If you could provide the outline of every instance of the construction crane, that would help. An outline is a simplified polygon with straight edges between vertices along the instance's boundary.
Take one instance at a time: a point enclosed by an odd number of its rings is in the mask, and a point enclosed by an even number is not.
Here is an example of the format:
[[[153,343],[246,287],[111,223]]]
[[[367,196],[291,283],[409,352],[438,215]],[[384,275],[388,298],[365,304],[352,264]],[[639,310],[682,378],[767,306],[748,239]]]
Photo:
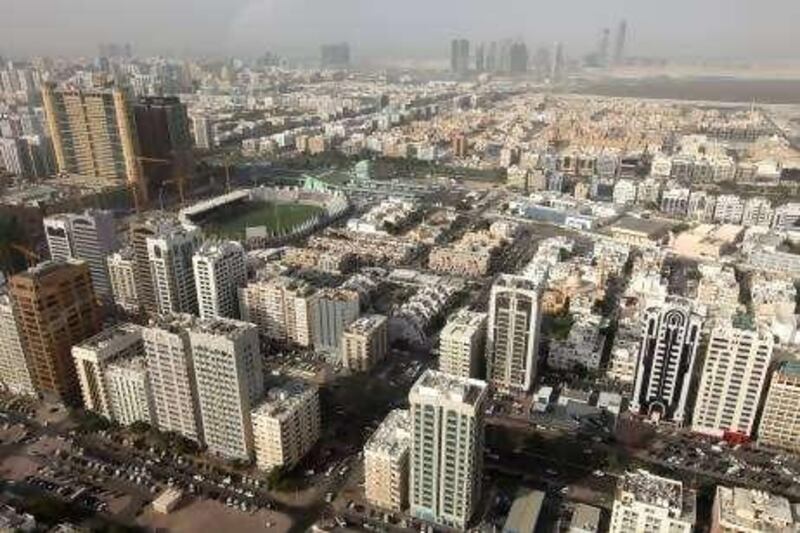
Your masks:
[[[26,246],[15,243],[10,244],[10,248],[20,253],[25,257],[28,267],[32,267],[39,263],[41,259],[41,257]]]

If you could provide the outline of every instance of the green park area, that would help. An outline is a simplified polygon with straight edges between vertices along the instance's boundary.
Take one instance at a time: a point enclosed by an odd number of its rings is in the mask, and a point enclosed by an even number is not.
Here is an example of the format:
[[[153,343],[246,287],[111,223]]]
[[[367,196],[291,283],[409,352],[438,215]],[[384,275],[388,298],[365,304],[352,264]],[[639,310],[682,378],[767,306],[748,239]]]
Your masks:
[[[268,232],[279,232],[287,230],[312,218],[324,212],[322,208],[314,205],[295,203],[254,202],[238,206],[229,210],[215,215],[204,226],[207,233],[229,238],[244,238],[246,227],[266,226]]]

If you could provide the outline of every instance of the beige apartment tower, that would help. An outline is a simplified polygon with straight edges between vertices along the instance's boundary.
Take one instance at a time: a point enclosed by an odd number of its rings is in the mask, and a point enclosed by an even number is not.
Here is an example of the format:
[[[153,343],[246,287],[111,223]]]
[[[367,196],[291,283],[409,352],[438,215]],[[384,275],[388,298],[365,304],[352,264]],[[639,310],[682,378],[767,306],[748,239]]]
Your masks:
[[[366,315],[350,323],[344,330],[341,341],[341,354],[343,366],[351,371],[360,372],[368,371],[387,356],[388,344],[388,319],[382,315]]]
[[[138,187],[139,178],[134,129],[127,94],[119,88],[86,91],[73,89],[59,89],[53,84],[46,84],[42,91],[43,103],[59,171],[110,182],[116,182]]]
[[[758,441],[762,444],[798,453],[800,452],[800,361],[783,362],[773,373],[766,399],[759,429]]]
[[[486,313],[476,312],[462,309],[450,317],[447,323],[440,334],[439,351],[439,370],[451,375],[468,378],[475,378],[479,376],[485,345],[487,317]]]
[[[408,494],[409,459],[411,440],[410,414],[408,410],[395,409],[389,413],[367,442],[364,449],[365,491],[368,502],[376,507],[392,511],[402,511],[407,506]]]

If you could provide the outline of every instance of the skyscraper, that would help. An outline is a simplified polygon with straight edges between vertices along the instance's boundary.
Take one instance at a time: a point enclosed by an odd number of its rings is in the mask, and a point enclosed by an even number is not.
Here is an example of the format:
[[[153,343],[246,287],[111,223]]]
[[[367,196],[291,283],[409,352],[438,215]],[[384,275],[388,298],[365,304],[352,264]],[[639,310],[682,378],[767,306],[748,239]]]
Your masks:
[[[782,362],[775,370],[772,375],[758,431],[758,442],[764,445],[788,450],[794,453],[800,453],[800,396],[800,361]]]
[[[469,71],[469,51],[470,45],[468,39],[453,39],[451,42],[451,53],[450,57],[451,71],[457,73],[463,74]]]
[[[132,107],[139,152],[142,158],[141,164],[144,196],[143,205],[160,193],[162,189],[176,193],[182,201],[193,169],[192,150],[192,140],[186,106],[176,97],[144,97],[135,102]]]
[[[486,349],[487,367],[487,380],[500,391],[512,393],[524,393],[530,390],[535,376],[538,358],[539,330],[541,318],[540,298],[541,294],[539,287],[532,280],[523,277],[503,274],[499,276],[491,290]]]
[[[511,44],[509,52],[509,69],[512,74],[518,74],[526,72],[528,69],[529,56],[527,47],[525,43],[520,41],[518,41]]]
[[[244,248],[236,241],[219,242],[209,241],[200,246],[192,259],[200,318],[239,318],[239,310],[238,292],[240,288],[245,286],[247,279]]]
[[[0,387],[9,392],[16,394],[34,396],[36,392],[28,366],[28,361],[23,349],[17,317],[11,300],[4,289],[0,295]]]
[[[44,262],[12,277],[9,283],[9,289],[18,321],[23,349],[27,356],[34,387],[42,394],[53,397],[69,405],[80,405],[81,392],[75,366],[70,352],[71,347],[92,336],[100,329],[100,319],[88,267],[83,261],[68,260]]]
[[[480,500],[483,463],[484,431],[484,413],[488,396],[486,382],[456,377],[428,369],[421,375],[409,393],[412,434],[409,487],[410,513],[414,516],[437,524],[462,530],[466,528]]]
[[[140,217],[130,224],[130,242],[133,250],[134,275],[136,286],[136,292],[139,304],[143,310],[150,314],[158,313],[158,305],[149,256],[148,245],[148,239],[157,235],[178,223],[177,217],[168,213],[155,212]]]
[[[119,88],[90,91],[58,89],[52,84],[46,84],[42,91],[44,107],[59,171],[119,183],[126,183],[138,187],[140,182],[136,158],[134,132],[127,95]]]
[[[345,289],[323,289],[314,295],[313,304],[312,329],[314,338],[313,342],[315,349],[338,352],[341,346],[340,342],[344,329],[359,317],[360,307],[360,300],[357,292]]]
[[[82,393],[84,408],[110,419],[114,419],[110,396],[106,381],[106,370],[111,361],[137,356],[143,354],[143,344],[140,326],[124,323],[110,327],[72,347],[72,354],[78,375]]]
[[[154,418],[158,428],[164,431],[173,431],[198,442],[202,440],[203,430],[199,410],[193,360],[191,352],[188,329],[193,325],[195,319],[190,315],[174,315],[167,317],[161,317],[142,330],[144,348],[153,396]]]
[[[634,390],[630,405],[632,411],[640,412],[658,421],[670,421],[680,425],[684,420],[690,384],[705,315],[705,309],[684,298],[669,296],[663,306],[649,308],[645,314],[642,338],[636,370]]]
[[[201,233],[199,228],[174,224],[167,226],[163,226],[157,234],[147,238],[148,258],[152,273],[153,286],[156,298],[158,312],[163,314],[176,313],[197,313],[197,297],[192,260],[195,252],[200,245]]]
[[[619,65],[623,63],[625,58],[625,47],[627,28],[627,22],[623,19],[619,24],[616,35],[614,53],[614,64]]]
[[[565,65],[564,64],[565,60],[564,55],[563,44],[560,42],[556,42],[554,48],[553,60],[551,66],[550,79],[555,82],[560,81],[563,79]]]
[[[450,375],[467,378],[475,378],[479,376],[484,351],[486,344],[486,331],[487,317],[486,313],[474,312],[463,309],[451,316],[439,335],[439,370]]]
[[[224,457],[246,460],[253,458],[253,438],[251,420],[251,410],[264,393],[264,381],[259,336],[255,325],[228,319],[202,319],[195,322],[189,330],[189,335],[201,418],[204,431],[204,441],[209,450]]]
[[[350,63],[350,51],[349,44],[345,42],[340,42],[342,43],[325,44],[321,46],[321,64],[322,68],[347,68]]]
[[[101,300],[110,301],[112,297],[112,291],[108,270],[107,257],[115,250],[117,243],[113,214],[109,211],[91,209],[79,214],[58,214],[44,219],[44,226],[51,258],[55,260],[65,260],[71,258],[85,260],[89,268],[95,293]]]
[[[609,61],[610,32],[608,28],[603,29],[598,51],[598,60],[599,66],[607,66]]]
[[[729,434],[748,439],[753,432],[756,413],[765,383],[773,348],[773,339],[768,331],[752,329],[742,329],[728,325],[720,325],[711,330],[692,421],[692,430],[719,438]]]
[[[484,72],[485,68],[485,44],[481,43],[476,46],[475,53],[475,70],[479,73]]]
[[[408,410],[395,409],[388,414],[380,425],[370,437],[364,448],[365,496],[372,505],[392,511],[403,511],[407,505],[408,495],[409,461],[411,438],[411,422]]]

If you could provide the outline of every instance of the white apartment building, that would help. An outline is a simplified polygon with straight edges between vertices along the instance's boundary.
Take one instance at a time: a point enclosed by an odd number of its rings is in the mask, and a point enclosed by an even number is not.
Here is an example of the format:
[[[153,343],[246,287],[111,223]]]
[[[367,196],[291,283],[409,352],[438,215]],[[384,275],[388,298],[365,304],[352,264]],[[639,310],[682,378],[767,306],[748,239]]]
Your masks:
[[[538,356],[539,332],[541,317],[541,290],[531,279],[518,276],[502,274],[498,278],[491,290],[487,335],[486,355],[487,361],[487,380],[501,392],[515,392],[524,393],[530,391],[536,371]]]
[[[388,351],[388,319],[382,315],[365,315],[351,323],[343,330],[341,342],[341,360],[344,367],[354,371],[361,372],[368,371],[385,358]]]
[[[742,225],[749,227],[755,226],[770,227],[772,223],[773,211],[772,205],[769,199],[762,197],[754,197],[747,200],[744,205]]]
[[[132,249],[128,248],[112,254],[107,259],[107,263],[110,283],[114,301],[120,307],[131,312],[136,312],[139,308],[139,302],[135,274],[135,265]]]
[[[687,188],[674,188],[668,187],[662,193],[660,205],[660,210],[665,213],[675,216],[681,216],[686,215],[688,209],[688,205],[690,194],[690,190]]]
[[[771,493],[738,487],[729,487],[718,484],[712,509],[712,520],[710,532],[715,533],[742,533],[787,532],[800,530],[800,523],[795,517],[791,503],[785,498]]]
[[[692,427],[693,431],[720,438],[728,434],[735,434],[749,438],[753,432],[756,414],[764,387],[773,349],[773,339],[771,334],[764,330],[742,329],[722,323],[712,329],[696,399]]]
[[[240,243],[232,241],[220,242],[207,241],[197,249],[192,259],[199,314],[200,318],[239,318],[238,290],[246,285],[247,274],[244,249]]]
[[[106,367],[105,377],[111,411],[114,420],[123,425],[128,425],[138,422],[145,422],[153,425],[157,425],[154,415],[153,397],[144,355],[111,361]]]
[[[27,359],[22,346],[15,309],[9,295],[3,290],[0,294],[0,387],[14,394],[35,396],[36,392],[28,366]]]
[[[680,425],[684,420],[691,380],[705,315],[705,309],[684,298],[669,296],[663,306],[648,308],[644,321],[633,394],[630,404],[630,410],[643,414],[656,421],[670,421]]]
[[[694,491],[684,489],[683,484],[679,481],[657,476],[644,470],[627,473],[619,480],[615,495],[609,533],[632,533],[636,532],[663,533],[689,533],[693,531],[696,519],[696,495]]]
[[[410,462],[409,492],[410,512],[415,517],[447,527],[465,530],[480,501],[483,463],[484,433],[484,415],[488,394],[486,382],[453,376],[436,371],[428,370],[421,375],[409,393],[412,438]]]
[[[83,400],[84,408],[110,419],[114,419],[110,398],[105,375],[108,364],[117,359],[124,359],[141,355],[143,350],[142,332],[140,327],[134,324],[122,323],[106,329],[86,340],[72,347],[72,355],[79,380]]]
[[[253,407],[264,393],[264,379],[259,336],[255,325],[231,319],[200,319],[190,327],[189,334],[200,414],[204,433],[204,441],[210,451],[227,458],[250,460],[253,455],[253,440],[250,416]]]
[[[397,409],[390,412],[366,443],[364,450],[365,492],[367,501],[373,506],[392,511],[402,511],[407,507],[408,497],[409,459],[411,443],[411,418],[408,410]]]
[[[439,370],[443,372],[457,377],[472,378],[478,377],[482,365],[486,339],[487,313],[469,311],[465,309],[461,309],[450,317],[440,334],[439,341]]]
[[[197,298],[192,261],[193,255],[200,245],[201,235],[199,228],[185,227],[176,223],[162,225],[158,234],[146,238],[146,244],[158,312],[162,314],[179,313],[197,313]]]
[[[698,265],[702,276],[698,284],[696,301],[707,308],[709,318],[730,319],[738,311],[739,303],[740,287],[735,275],[733,267],[716,263]]]
[[[202,440],[203,433],[199,409],[192,357],[187,329],[193,325],[194,317],[185,314],[159,318],[153,325],[143,328],[142,333],[148,370],[152,389],[155,421],[161,431],[173,431],[198,442]]]
[[[291,467],[297,464],[310,450],[319,438],[321,430],[319,396],[316,386],[300,381],[291,381],[280,386],[269,389],[265,398],[252,412],[251,416],[253,429],[255,457],[257,468],[267,471],[277,467]]]
[[[728,194],[726,195],[719,195],[717,198],[714,213],[714,222],[722,224],[741,224],[744,211],[744,201],[737,195]]]
[[[45,218],[43,222],[51,258],[55,260],[65,260],[71,258],[84,260],[89,268],[94,291],[97,296],[107,301],[112,298],[112,291],[108,273],[107,258],[117,247],[116,233],[113,215],[110,211],[88,210],[80,214],[60,214]]]
[[[800,363],[795,361],[783,363],[773,372],[765,402],[763,412],[758,431],[758,440],[761,444],[790,451],[794,453],[800,453],[800,397]]]
[[[252,283],[239,290],[239,298],[242,320],[257,324],[262,335],[269,338],[306,347],[312,346],[313,342],[312,320],[313,314],[313,288],[304,282],[286,277],[278,277],[273,279]]]
[[[625,179],[620,179],[615,183],[612,195],[613,203],[620,205],[631,205],[635,204],[637,195],[637,187],[633,180]]]
[[[713,221],[716,204],[716,197],[704,191],[692,191],[688,203],[687,214],[689,219],[695,221],[707,223]]]
[[[313,342],[314,348],[321,351],[338,352],[340,348],[342,335],[345,328],[359,317],[360,311],[360,300],[357,292],[345,289],[322,289],[315,294],[313,300],[312,322]]]

